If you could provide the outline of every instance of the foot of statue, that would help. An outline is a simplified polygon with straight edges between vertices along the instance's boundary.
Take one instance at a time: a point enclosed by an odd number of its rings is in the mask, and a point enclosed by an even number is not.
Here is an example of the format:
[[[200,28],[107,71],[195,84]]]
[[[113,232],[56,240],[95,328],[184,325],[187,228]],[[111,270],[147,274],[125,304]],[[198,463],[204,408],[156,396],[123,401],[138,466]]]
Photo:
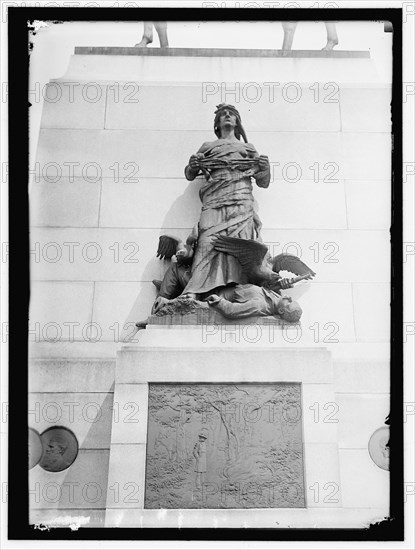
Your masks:
[[[143,321],[139,321],[134,325],[139,329],[137,330],[142,330],[146,329],[146,328],[148,324],[148,320],[147,319]]]
[[[333,50],[334,47],[338,45],[338,40],[336,39],[334,40],[328,40],[326,46],[322,48],[322,51],[328,51]]]
[[[159,296],[155,301],[152,309],[151,314],[155,314],[156,313],[163,307],[168,303],[171,301],[167,299]]]
[[[141,41],[133,46],[136,47],[140,47],[138,48],[144,47],[148,47],[146,46],[150,43],[152,43],[152,39],[144,37],[143,37]]]

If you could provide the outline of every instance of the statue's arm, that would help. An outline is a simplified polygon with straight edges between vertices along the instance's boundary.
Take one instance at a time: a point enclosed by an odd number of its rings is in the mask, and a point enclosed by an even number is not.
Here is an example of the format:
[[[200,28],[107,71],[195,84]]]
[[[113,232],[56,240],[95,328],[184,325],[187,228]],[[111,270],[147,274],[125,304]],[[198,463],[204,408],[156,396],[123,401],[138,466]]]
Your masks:
[[[188,181],[192,181],[196,178],[200,171],[200,168],[192,166],[192,157],[195,155],[192,155],[191,159],[190,157],[189,163],[185,168],[185,176]]]
[[[185,176],[188,181],[193,181],[198,175],[200,171],[199,159],[203,156],[204,152],[209,148],[209,143],[203,143],[197,152],[197,153],[191,156],[188,164],[185,168]]]
[[[267,156],[263,155],[259,155],[255,148],[252,144],[247,144],[249,147],[248,152],[248,156],[254,158],[259,158],[259,170],[252,176],[255,180],[257,185],[262,188],[268,188],[270,183],[271,175],[269,160]]]
[[[255,180],[257,185],[262,188],[268,188],[270,183],[271,176],[269,163],[267,158],[267,166],[262,170],[261,170],[254,175]]]

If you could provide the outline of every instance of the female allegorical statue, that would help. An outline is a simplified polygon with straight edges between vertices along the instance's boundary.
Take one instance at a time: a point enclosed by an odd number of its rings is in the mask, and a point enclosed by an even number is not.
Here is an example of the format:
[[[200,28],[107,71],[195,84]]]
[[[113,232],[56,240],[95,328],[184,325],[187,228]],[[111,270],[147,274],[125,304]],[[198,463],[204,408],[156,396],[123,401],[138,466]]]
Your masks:
[[[211,142],[205,142],[196,154],[192,155],[185,169],[185,177],[192,182],[202,171],[206,179],[200,190],[202,209],[198,226],[198,242],[192,266],[191,277],[183,294],[197,295],[209,293],[219,287],[244,282],[240,263],[234,256],[214,250],[214,241],[220,235],[246,239],[257,239],[259,235],[260,221],[254,210],[254,201],[251,178],[255,180],[259,187],[268,188],[270,181],[270,169],[268,157],[258,154],[254,146],[247,141],[239,113],[233,105],[220,104],[215,112],[214,131],[218,139]]]

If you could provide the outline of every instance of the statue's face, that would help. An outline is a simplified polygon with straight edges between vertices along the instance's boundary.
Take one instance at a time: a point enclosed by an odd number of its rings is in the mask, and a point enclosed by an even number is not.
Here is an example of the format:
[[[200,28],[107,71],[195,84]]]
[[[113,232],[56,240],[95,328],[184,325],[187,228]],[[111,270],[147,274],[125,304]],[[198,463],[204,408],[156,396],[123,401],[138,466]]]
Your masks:
[[[280,301],[279,306],[287,311],[291,311],[292,305],[292,298],[287,296],[283,296]]]
[[[291,297],[285,296],[283,296],[280,301],[278,305],[278,309],[281,314],[284,312],[289,313],[295,312],[300,310],[301,309],[299,305],[296,301],[293,301]],[[301,311],[300,314],[301,316]]]
[[[237,120],[235,115],[231,111],[227,109],[223,109],[220,116],[219,121],[220,128],[222,128],[226,126],[229,126],[236,127],[236,124]]]
[[[179,244],[176,250],[176,255],[179,259],[180,258],[186,257],[187,253],[187,250],[183,244],[180,245]]]
[[[293,312],[298,310],[299,308],[299,304],[298,306],[297,302],[292,302],[291,298],[290,297],[290,301],[287,305],[286,308],[285,308],[287,312]]]

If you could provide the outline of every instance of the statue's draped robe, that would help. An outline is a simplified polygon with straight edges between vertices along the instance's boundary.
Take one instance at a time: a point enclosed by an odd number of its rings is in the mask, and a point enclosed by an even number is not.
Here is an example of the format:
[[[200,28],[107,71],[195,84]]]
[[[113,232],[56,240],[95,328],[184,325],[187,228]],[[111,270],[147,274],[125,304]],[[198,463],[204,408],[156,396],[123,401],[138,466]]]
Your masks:
[[[191,278],[184,291],[198,294],[210,291],[218,287],[225,286],[231,283],[246,283],[240,264],[236,258],[228,254],[219,252],[214,249],[213,242],[219,235],[245,239],[255,239],[254,206],[251,178],[244,175],[244,172],[237,169],[222,168],[213,171],[204,183],[200,191],[200,196],[202,203],[202,209],[198,228],[199,234],[197,247],[193,262]],[[236,141],[217,140],[205,153],[205,158],[214,159],[239,159],[257,156],[256,149],[252,145]]]

